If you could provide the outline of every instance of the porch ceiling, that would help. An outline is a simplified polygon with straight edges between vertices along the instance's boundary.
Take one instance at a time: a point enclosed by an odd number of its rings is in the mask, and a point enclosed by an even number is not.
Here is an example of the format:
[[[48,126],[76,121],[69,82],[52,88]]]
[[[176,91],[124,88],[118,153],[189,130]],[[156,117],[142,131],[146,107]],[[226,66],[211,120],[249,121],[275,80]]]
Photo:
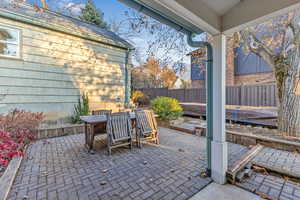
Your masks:
[[[240,29],[246,26],[257,24],[269,18],[300,8],[300,0],[131,0],[141,4],[170,19],[174,19],[177,23],[187,25],[192,32],[199,32],[199,29],[214,35],[222,32],[227,33],[231,33]]]

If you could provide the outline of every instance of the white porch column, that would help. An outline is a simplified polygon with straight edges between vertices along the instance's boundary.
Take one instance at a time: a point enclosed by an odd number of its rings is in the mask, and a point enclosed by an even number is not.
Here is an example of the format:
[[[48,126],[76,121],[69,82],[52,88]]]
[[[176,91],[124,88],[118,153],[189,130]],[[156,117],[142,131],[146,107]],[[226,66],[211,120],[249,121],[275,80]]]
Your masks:
[[[213,58],[212,83],[213,87],[212,98],[213,102],[212,106],[213,114],[212,122],[213,126],[213,139],[211,145],[211,171],[212,179],[216,182],[220,184],[224,184],[226,180],[226,173],[228,165],[228,154],[225,131],[225,100],[226,82],[225,78],[226,70],[226,36],[222,34],[213,37]]]

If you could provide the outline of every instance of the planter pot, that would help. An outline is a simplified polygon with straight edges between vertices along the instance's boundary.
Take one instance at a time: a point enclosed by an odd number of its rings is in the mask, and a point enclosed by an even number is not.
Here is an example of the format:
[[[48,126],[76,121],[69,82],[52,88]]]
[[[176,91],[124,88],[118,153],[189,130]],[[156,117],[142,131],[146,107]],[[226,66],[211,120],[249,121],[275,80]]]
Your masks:
[[[175,120],[170,120],[170,124],[172,125],[176,125],[184,123],[184,118],[181,117]]]
[[[158,126],[168,128],[170,127],[170,121],[164,120],[157,120],[157,122]]]
[[[184,122],[184,119],[183,118],[179,118],[175,120],[157,120],[158,126],[169,128],[171,127],[169,126],[176,124],[180,124]]]

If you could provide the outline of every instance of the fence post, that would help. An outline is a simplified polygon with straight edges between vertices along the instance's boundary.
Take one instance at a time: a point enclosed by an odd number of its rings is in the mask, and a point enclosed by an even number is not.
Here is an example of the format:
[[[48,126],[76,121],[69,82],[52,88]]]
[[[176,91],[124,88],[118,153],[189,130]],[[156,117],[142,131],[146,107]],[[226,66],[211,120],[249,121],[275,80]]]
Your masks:
[[[245,97],[245,89],[243,85],[241,85],[240,88],[240,105],[245,105],[244,99]]]

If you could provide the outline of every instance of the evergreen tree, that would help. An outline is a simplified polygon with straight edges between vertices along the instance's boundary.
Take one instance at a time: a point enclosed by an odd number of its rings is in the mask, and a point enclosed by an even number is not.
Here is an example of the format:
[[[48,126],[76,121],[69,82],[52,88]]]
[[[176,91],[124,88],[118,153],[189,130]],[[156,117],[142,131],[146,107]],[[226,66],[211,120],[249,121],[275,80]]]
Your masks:
[[[107,30],[108,26],[106,22],[105,22],[103,18],[104,14],[101,10],[96,8],[94,4],[93,0],[87,0],[87,1],[84,8],[81,11],[80,19],[86,22],[94,24],[99,26],[102,28],[106,28]]]

